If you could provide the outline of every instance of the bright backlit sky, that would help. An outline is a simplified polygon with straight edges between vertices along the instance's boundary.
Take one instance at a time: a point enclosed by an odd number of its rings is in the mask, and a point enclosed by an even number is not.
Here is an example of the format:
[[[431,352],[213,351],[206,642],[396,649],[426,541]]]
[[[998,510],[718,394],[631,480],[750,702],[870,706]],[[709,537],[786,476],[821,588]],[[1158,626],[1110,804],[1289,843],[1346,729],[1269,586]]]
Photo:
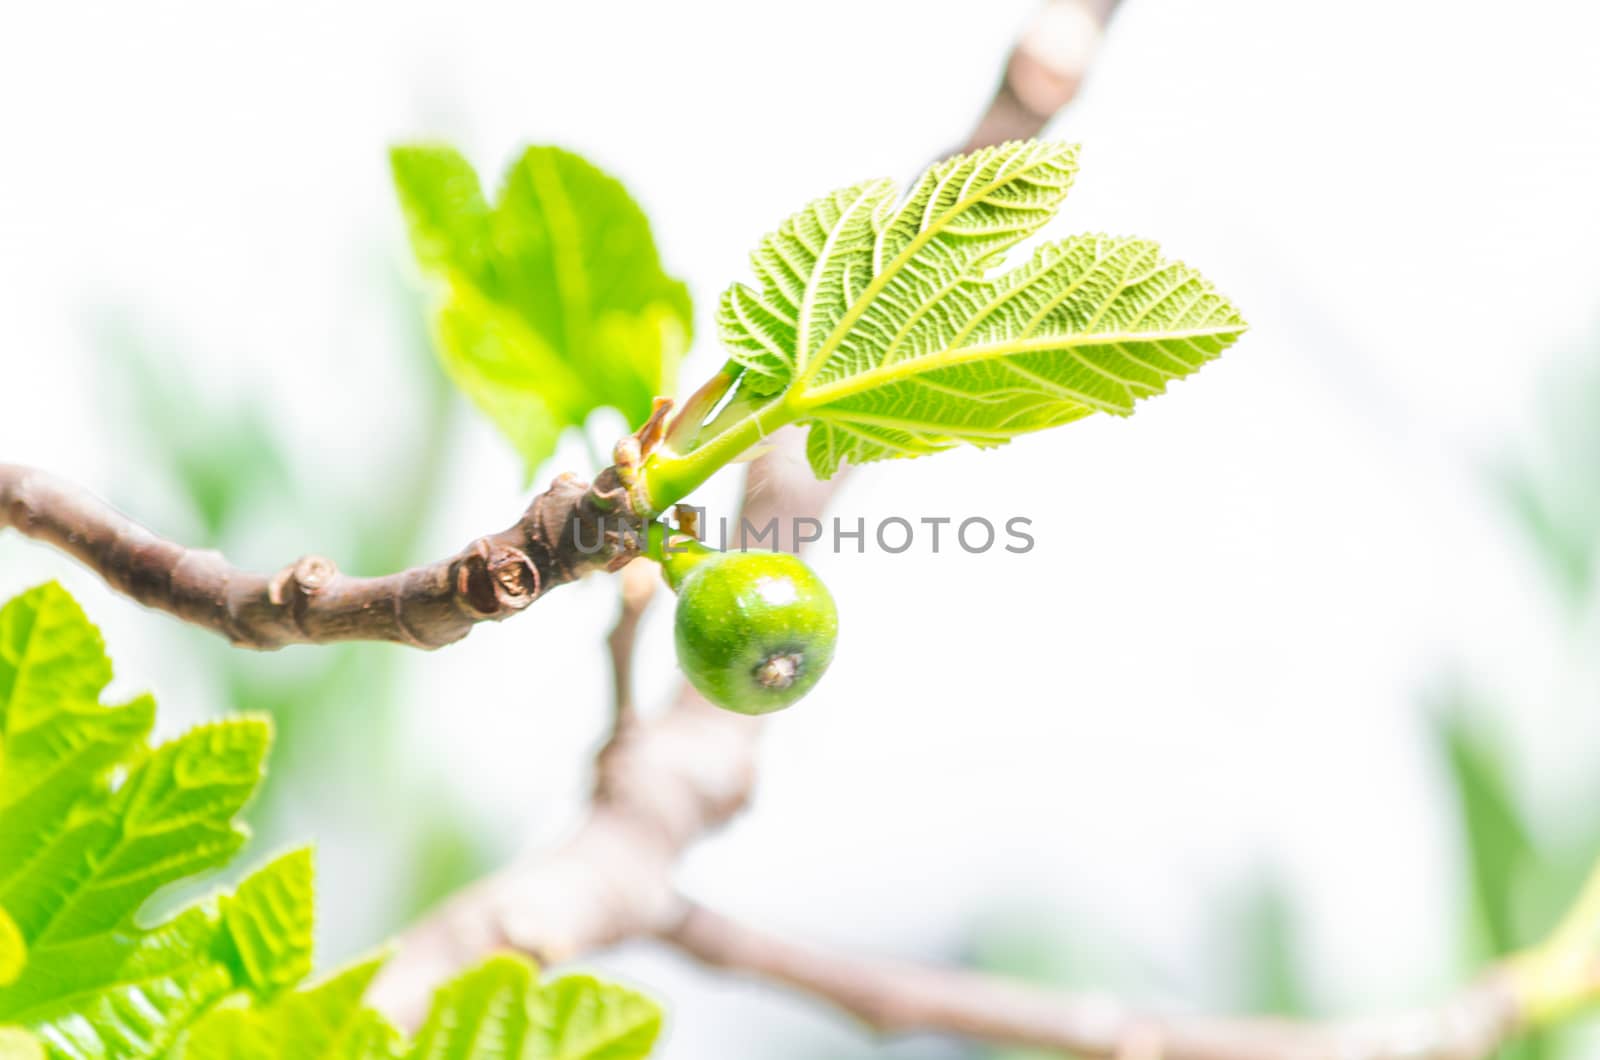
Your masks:
[[[1209,1002],[1199,960],[1220,898],[1270,870],[1294,885],[1328,1004],[1358,1006],[1416,999],[1446,976],[1461,902],[1454,841],[1424,737],[1423,695],[1446,673],[1464,673],[1503,705],[1538,798],[1559,800],[1600,722],[1570,705],[1574,650],[1560,635],[1549,594],[1483,482],[1490,461],[1528,437],[1553,372],[1600,349],[1590,329],[1600,318],[1600,9],[1591,4],[1126,0],[1081,102],[1050,132],[1085,144],[1079,185],[1053,230],[1150,235],[1230,293],[1254,327],[1236,350],[1126,421],[1093,420],[1010,447],[864,471],[842,495],[843,514],[1030,516],[1039,545],[1030,555],[819,556],[843,616],[838,663],[814,696],[773,725],[756,808],[689,859],[682,883],[709,903],[807,938],[910,954],[956,945],[980,910],[1015,900],[1044,902],[1165,975],[1173,997]],[[44,465],[140,511],[119,487],[137,472],[125,440],[108,428],[93,318],[107,308],[147,321],[211,394],[265,393],[298,442],[299,472],[352,505],[408,418],[381,383],[398,341],[384,271],[406,266],[384,149],[395,140],[446,136],[492,173],[529,141],[577,148],[622,177],[650,209],[667,264],[691,283],[702,328],[687,380],[720,361],[709,314],[756,238],[816,193],[875,175],[905,176],[967,133],[1031,4],[864,0],[761,5],[729,3],[27,4],[0,13],[0,459]],[[410,666],[406,743],[496,832],[548,839],[570,824],[607,698],[600,640],[612,589],[596,581]],[[807,1009],[755,996],[653,954],[625,954],[619,967],[674,1002],[670,1058],[749,1058],[778,1032],[831,1045],[854,1040]],[[42,548],[0,538],[0,594],[58,575],[106,628],[123,686],[158,691],[170,729],[204,714],[211,695],[151,617]],[[428,534],[440,554],[510,519],[523,503],[516,462],[488,428],[475,423],[450,455],[453,485]],[[334,952],[372,941],[386,926],[362,919],[361,855],[324,856],[334,907],[323,929]],[[673,677],[667,612],[647,626],[641,679],[659,701]],[[339,543],[277,540],[237,558],[263,569]],[[528,666],[580,659],[537,699],[523,690]]]

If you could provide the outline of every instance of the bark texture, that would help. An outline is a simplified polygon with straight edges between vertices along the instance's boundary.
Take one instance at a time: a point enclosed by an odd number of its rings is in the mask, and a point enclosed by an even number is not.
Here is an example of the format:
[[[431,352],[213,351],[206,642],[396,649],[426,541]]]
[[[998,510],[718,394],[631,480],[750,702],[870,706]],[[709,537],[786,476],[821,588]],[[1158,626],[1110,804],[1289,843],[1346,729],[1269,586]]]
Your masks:
[[[509,618],[552,589],[594,570],[618,568],[638,552],[641,526],[621,469],[609,467],[592,484],[564,474],[534,499],[512,527],[477,539],[447,559],[377,578],[344,575],[329,558],[306,555],[272,574],[242,570],[217,552],[189,548],[161,538],[93,496],[40,470],[0,463],[0,529],[9,527],[72,555],[117,590],[144,605],[221,634],[238,646],[266,651],[294,644],[380,639],[431,650],[461,639],[478,623]]]

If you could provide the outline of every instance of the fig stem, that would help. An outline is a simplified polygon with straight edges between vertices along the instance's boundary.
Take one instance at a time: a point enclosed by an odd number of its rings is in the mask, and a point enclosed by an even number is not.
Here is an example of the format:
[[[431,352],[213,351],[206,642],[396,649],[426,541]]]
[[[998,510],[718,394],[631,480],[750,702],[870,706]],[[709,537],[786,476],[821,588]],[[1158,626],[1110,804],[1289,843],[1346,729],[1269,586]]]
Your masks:
[[[646,529],[646,541],[643,554],[661,566],[665,580],[673,592],[677,592],[684,578],[703,561],[720,553],[702,544],[692,536],[678,532],[658,521],[649,524]]]

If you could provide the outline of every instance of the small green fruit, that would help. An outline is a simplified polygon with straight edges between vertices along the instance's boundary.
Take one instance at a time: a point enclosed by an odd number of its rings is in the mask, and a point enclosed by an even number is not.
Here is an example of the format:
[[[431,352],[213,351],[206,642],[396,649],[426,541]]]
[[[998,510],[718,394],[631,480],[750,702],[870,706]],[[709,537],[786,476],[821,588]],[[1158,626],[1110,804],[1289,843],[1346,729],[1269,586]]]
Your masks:
[[[754,715],[781,710],[804,696],[819,680],[833,658],[837,629],[836,604],[822,581],[798,558],[784,553],[744,552],[698,552],[689,556],[673,557],[667,566],[667,576],[678,592],[675,623],[677,658],[689,681],[710,701],[729,710]]]

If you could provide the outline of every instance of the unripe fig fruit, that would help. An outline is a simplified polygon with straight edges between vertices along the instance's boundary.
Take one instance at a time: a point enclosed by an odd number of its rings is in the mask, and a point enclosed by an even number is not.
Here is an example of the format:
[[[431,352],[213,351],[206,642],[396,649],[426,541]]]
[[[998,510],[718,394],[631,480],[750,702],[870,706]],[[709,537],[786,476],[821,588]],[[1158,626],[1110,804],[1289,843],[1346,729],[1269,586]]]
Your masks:
[[[677,659],[687,678],[708,700],[729,710],[754,715],[778,711],[796,702],[817,683],[833,658],[838,618],[834,602],[824,583],[797,557],[783,553],[749,552],[720,553],[699,548],[669,558],[665,566],[668,579],[678,593],[675,624]]]

